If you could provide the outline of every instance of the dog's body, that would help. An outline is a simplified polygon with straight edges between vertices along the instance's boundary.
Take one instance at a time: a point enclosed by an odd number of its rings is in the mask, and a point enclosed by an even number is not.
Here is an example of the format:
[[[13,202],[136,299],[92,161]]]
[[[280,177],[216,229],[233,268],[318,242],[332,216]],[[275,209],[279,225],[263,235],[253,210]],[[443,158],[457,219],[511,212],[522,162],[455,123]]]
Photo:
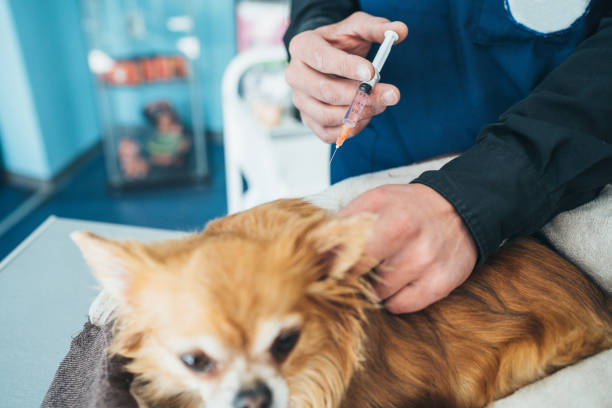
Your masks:
[[[347,407],[387,407],[482,406],[580,359],[612,346],[612,322],[605,295],[572,265],[547,248],[531,239],[521,239],[507,245],[485,265],[475,271],[467,282],[445,299],[418,313],[400,316],[378,313],[371,315],[366,338],[369,344],[365,369],[356,373],[343,405]],[[381,384],[391,384],[388,390],[399,389],[399,393],[375,392]]]
[[[110,242],[85,233],[74,237],[101,283],[119,300],[114,343],[110,351],[133,359],[127,368],[136,375],[135,392],[142,404],[184,407],[341,407],[346,408],[463,407],[482,406],[556,370],[612,346],[612,314],[609,299],[574,266],[532,239],[521,239],[504,246],[499,253],[472,274],[468,281],[445,299],[418,313],[396,316],[379,309],[368,280],[357,276],[372,223],[371,216],[336,219],[323,210],[299,200],[281,200],[212,222],[203,233],[182,240],[150,245]],[[241,395],[251,395],[263,385],[266,392],[240,406]]]

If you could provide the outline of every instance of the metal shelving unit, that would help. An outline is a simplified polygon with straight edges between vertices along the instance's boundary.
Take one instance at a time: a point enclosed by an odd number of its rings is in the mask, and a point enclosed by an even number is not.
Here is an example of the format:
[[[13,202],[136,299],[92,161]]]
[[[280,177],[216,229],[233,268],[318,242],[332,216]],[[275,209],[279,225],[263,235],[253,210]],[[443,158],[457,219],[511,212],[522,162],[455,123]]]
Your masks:
[[[89,45],[89,66],[95,78],[96,90],[104,140],[105,157],[109,186],[118,189],[204,180],[208,173],[202,99],[202,85],[200,81],[200,43],[195,33],[194,0],[81,0],[83,26]]]

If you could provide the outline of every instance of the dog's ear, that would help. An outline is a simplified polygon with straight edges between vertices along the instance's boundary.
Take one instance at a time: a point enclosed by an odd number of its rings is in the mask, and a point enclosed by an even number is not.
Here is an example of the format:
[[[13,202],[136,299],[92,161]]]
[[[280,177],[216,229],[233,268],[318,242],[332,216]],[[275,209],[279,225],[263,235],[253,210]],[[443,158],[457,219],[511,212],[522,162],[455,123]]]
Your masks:
[[[126,292],[133,277],[132,275],[133,267],[137,257],[129,248],[127,244],[103,238],[92,233],[77,231],[70,234],[71,239],[77,244],[98,282],[116,299],[121,301],[125,299]]]
[[[319,257],[318,262],[322,267],[324,274],[321,278],[330,277],[336,279],[343,279],[350,270],[359,273],[368,271],[367,261],[364,257],[364,252],[367,243],[372,233],[376,216],[372,214],[365,213],[359,215],[343,218],[335,218],[318,226],[308,233],[307,239],[315,249]]]

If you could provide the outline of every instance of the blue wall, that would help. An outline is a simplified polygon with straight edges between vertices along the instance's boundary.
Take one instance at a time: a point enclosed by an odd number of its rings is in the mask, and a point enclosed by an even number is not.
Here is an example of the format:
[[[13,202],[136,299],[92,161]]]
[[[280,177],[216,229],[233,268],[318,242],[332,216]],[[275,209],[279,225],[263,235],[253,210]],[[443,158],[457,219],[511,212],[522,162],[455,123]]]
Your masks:
[[[12,172],[36,178],[47,178],[50,174],[38,120],[26,71],[24,60],[19,43],[8,0],[0,0],[0,53],[3,59],[0,65],[0,127],[0,141],[2,145],[3,163],[5,168]]]
[[[0,140],[5,168],[11,172],[43,180],[52,178],[75,158],[99,139],[100,129],[95,103],[92,78],[87,67],[85,42],[81,27],[79,0],[50,1],[46,0],[0,0]],[[221,77],[226,66],[235,54],[234,0],[195,2],[197,32],[202,42],[202,58],[200,64],[204,103],[206,128],[213,131],[222,131],[221,94]]]
[[[205,114],[205,122],[207,129],[215,131],[222,131],[221,82],[224,70],[236,53],[236,36],[234,0],[198,1],[194,2],[199,5],[197,12],[196,25],[198,36],[202,42],[202,57],[201,61]]]
[[[12,17],[12,35],[7,39],[3,38],[0,50],[8,46],[14,50],[2,66],[0,74],[4,77],[0,107],[2,113],[3,139],[3,153],[7,170],[38,179],[50,179],[79,154],[96,142],[100,134],[95,107],[93,90],[86,63],[86,51],[81,30],[78,0],[63,0],[60,8],[57,2],[30,0],[1,0],[5,19]],[[13,104],[12,97],[17,97],[21,103]]]

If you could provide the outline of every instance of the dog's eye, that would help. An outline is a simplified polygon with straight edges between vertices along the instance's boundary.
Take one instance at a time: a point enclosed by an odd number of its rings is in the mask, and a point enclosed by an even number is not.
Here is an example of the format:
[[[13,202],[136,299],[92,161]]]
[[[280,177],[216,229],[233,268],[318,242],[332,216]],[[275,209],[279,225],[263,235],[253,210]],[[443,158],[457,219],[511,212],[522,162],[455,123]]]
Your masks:
[[[276,338],[271,348],[271,354],[278,362],[282,362],[294,348],[300,336],[300,330],[293,330],[281,334]]]
[[[185,365],[191,369],[198,372],[209,372],[213,370],[215,366],[215,364],[213,360],[209,358],[206,354],[200,351],[196,351],[194,352],[186,353],[181,355],[180,358]]]

